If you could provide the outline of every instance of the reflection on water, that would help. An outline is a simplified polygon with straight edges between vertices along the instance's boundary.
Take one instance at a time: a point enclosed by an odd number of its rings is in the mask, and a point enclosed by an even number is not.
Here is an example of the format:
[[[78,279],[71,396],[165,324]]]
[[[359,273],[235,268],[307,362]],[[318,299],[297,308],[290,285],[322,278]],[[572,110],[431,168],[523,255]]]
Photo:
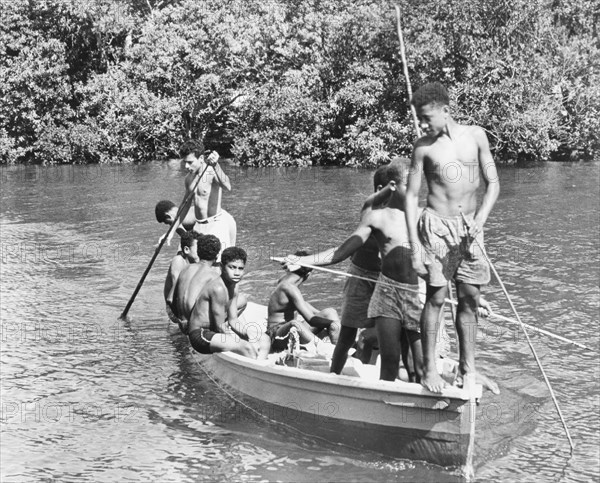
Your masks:
[[[302,435],[291,428],[249,415],[207,379],[191,357],[186,340],[168,327],[161,300],[164,274],[176,247],[164,247],[131,309],[131,322],[117,320],[149,260],[163,228],[154,221],[154,204],[160,199],[182,199],[182,174],[177,164],[158,163],[132,167],[89,166],[6,168],[2,170],[1,338],[2,348],[2,481],[121,481],[273,480],[286,481],[453,481],[459,478],[438,467],[361,453]],[[598,349],[598,164],[553,164],[500,170],[502,191],[486,230],[487,248],[523,320]],[[483,320],[479,331],[478,364],[501,385],[502,396],[485,395],[479,410],[476,448],[477,476],[482,481],[587,481],[599,478],[598,355],[532,332],[532,340],[549,376],[576,445],[574,456],[568,460],[568,444],[545,385],[518,326]],[[239,244],[249,251],[249,271],[242,288],[257,302],[264,302],[281,272],[269,259],[302,249],[318,250],[340,243],[356,224],[362,200],[371,192],[371,172],[345,169],[244,169],[228,166],[234,190],[224,196],[224,205],[237,219]],[[339,307],[343,277],[315,272],[304,285],[304,290],[314,305]],[[483,291],[498,313],[513,317],[496,281]]]

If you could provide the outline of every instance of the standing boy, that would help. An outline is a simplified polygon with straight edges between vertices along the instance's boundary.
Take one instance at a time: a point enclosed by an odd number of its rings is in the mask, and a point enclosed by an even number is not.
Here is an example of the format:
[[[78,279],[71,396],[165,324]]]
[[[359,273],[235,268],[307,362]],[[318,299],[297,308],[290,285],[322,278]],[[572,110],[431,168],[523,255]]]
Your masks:
[[[474,239],[483,245],[483,227],[499,194],[499,182],[495,164],[489,148],[487,136],[481,127],[457,124],[451,117],[448,92],[439,82],[425,84],[415,92],[411,101],[416,110],[424,136],[417,140],[414,147],[406,197],[406,222],[409,231],[412,263],[416,273],[427,280],[427,292],[425,306],[421,316],[421,332],[423,347],[423,375],[421,382],[429,391],[440,392],[446,384],[436,370],[435,346],[439,314],[448,290],[447,281],[455,280],[458,300],[456,326],[459,343],[459,369],[466,387],[475,381],[474,359],[480,286],[489,282],[489,268]],[[420,218],[418,214],[418,197],[423,171],[427,182],[427,205]],[[485,186],[482,203],[477,210],[477,192],[482,178]]]
[[[373,333],[375,325],[375,320],[368,317],[368,306],[381,270],[381,262],[377,240],[373,234],[364,240],[353,232],[340,246],[297,258],[299,264],[312,264],[316,266],[326,266],[339,263],[351,256],[348,274],[353,276],[347,278],[344,284],[340,323],[341,327],[339,337],[332,357],[330,371],[340,375],[347,360],[348,352],[356,341],[358,329],[370,329]],[[361,223],[373,209],[374,198],[372,194],[362,206],[360,215]],[[374,178],[374,186],[376,194],[383,187],[378,184],[382,173],[387,170],[387,166],[382,166],[376,172]],[[289,263],[293,264],[296,257],[289,256]],[[367,347],[366,352],[370,353],[371,347]]]
[[[193,193],[192,199],[184,208],[181,215],[175,222],[175,228],[172,233],[178,228],[189,209],[191,203],[193,203],[195,219],[194,231],[203,234],[212,234],[218,237],[223,249],[235,245],[237,230],[236,223],[232,216],[221,207],[222,189],[231,190],[231,184],[229,178],[218,164],[218,154],[214,151],[205,160],[204,153],[204,147],[202,143],[195,141],[186,141],[180,148],[180,155],[188,172],[185,181],[186,196],[193,190],[199,176],[203,174]]]
[[[253,359],[266,359],[270,348],[270,337],[259,328],[259,324],[251,323],[242,324],[238,317],[238,285],[244,274],[247,256],[243,249],[236,247],[228,247],[221,254],[221,276],[209,281],[200,292],[191,314],[189,322],[189,340],[195,350],[204,354],[210,354],[216,352],[231,351]]]
[[[397,378],[401,354],[407,369],[414,364],[415,374],[410,374],[410,381],[418,380],[422,361],[421,352],[419,319],[422,305],[419,296],[418,278],[410,263],[410,254],[404,210],[404,197],[410,161],[406,159],[394,159],[387,165],[380,167],[375,173],[373,180],[376,193],[384,190],[390,195],[386,205],[365,210],[355,231],[336,251],[330,263],[335,263],[344,259],[372,238],[376,241],[381,257],[381,269],[368,304],[367,317],[374,321],[377,332],[381,360],[380,379],[392,381]],[[340,372],[346,359],[351,335],[355,336],[357,332],[343,323],[344,345],[336,348],[336,359],[332,361],[332,372]],[[409,344],[413,355],[413,364],[409,364],[407,357]],[[395,190],[390,190],[389,186],[395,186]],[[305,256],[300,260],[308,262]]]

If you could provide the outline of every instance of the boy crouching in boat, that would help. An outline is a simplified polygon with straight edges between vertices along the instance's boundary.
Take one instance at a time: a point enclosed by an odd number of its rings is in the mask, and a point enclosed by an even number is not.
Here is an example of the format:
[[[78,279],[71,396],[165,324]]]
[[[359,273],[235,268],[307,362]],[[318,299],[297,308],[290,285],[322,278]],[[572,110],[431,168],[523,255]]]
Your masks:
[[[255,324],[242,324],[238,317],[238,284],[243,277],[247,258],[246,252],[238,247],[228,247],[221,253],[221,276],[209,281],[201,291],[197,299],[189,320],[189,331],[188,336],[193,348],[203,354],[210,354],[216,352],[231,351],[253,359],[267,359],[270,347],[270,339],[266,333],[260,331]]]
[[[172,309],[173,298],[176,284],[181,272],[190,265],[198,262],[197,248],[198,234],[191,232],[184,232],[181,237],[181,249],[171,261],[165,281],[163,293],[165,298],[167,314],[174,323],[177,318]]]
[[[315,349],[318,342],[317,333],[326,330],[332,344],[337,344],[340,328],[338,313],[332,307],[320,311],[306,301],[303,296],[299,287],[308,277],[312,269],[303,267],[299,267],[285,274],[279,279],[276,287],[270,297],[268,305],[268,327],[267,332],[272,339],[272,352],[280,352],[287,347],[290,335],[290,328],[297,328],[300,339],[300,344],[310,344],[311,349]],[[295,256],[307,255],[306,251],[298,251]],[[296,318],[297,311],[302,318]]]
[[[220,275],[221,271],[219,266],[216,262],[217,257],[221,250],[221,244],[217,237],[213,235],[205,235],[198,238],[197,247],[198,262],[187,266],[180,274],[176,284],[173,299],[171,306],[180,328],[183,333],[187,335],[188,329],[188,322],[197,299],[200,293],[206,284]]]

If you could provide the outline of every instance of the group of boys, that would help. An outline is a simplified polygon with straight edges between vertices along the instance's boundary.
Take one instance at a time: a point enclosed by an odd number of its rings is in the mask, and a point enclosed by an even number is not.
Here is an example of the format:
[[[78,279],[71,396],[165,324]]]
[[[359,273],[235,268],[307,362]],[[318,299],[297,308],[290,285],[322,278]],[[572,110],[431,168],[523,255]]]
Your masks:
[[[412,160],[396,159],[374,172],[374,193],[364,202],[357,229],[338,247],[312,254],[302,253],[287,259],[284,265],[289,271],[281,278],[269,301],[268,334],[251,334],[238,317],[246,301],[236,288],[245,268],[246,256],[242,249],[235,247],[235,222],[221,207],[221,189],[230,189],[230,183],[213,153],[204,160],[203,150],[184,145],[181,154],[189,173],[186,179],[186,193],[193,193],[176,216],[177,208],[173,204],[169,216],[157,213],[157,219],[192,231],[182,233],[181,257],[188,261],[172,264],[165,288],[165,297],[170,312],[187,332],[194,348],[203,353],[231,350],[253,357],[265,358],[270,350],[282,350],[294,328],[303,344],[318,344],[317,332],[325,331],[335,345],[330,371],[340,374],[360,328],[376,331],[381,360],[380,379],[394,381],[397,377],[401,357],[411,379],[433,392],[441,392],[447,383],[438,373],[436,347],[444,302],[448,295],[449,282],[455,282],[458,301],[456,327],[459,345],[459,377],[464,388],[473,385],[475,378],[497,393],[497,385],[475,372],[474,358],[475,338],[481,285],[489,283],[490,273],[483,252],[483,227],[499,194],[498,177],[485,132],[481,127],[458,124],[451,116],[447,91],[440,83],[429,83],[417,90],[411,99],[424,133],[414,145]],[[343,299],[341,318],[333,308],[320,311],[304,300],[299,288],[311,270],[304,265],[331,265],[350,258],[351,262]],[[418,208],[418,198],[423,172],[428,186],[426,208]],[[485,186],[482,203],[477,208],[477,194],[482,181]],[[215,239],[228,247],[221,253],[219,267]],[[192,253],[194,240],[197,246],[197,264]],[[198,181],[200,170],[208,175]],[[195,232],[203,235],[196,241]]]

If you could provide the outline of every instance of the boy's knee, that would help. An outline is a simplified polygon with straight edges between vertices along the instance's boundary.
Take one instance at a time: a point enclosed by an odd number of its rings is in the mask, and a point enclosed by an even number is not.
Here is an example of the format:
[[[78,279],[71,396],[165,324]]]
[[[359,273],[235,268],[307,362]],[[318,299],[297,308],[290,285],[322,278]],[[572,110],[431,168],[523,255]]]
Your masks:
[[[441,308],[445,302],[446,295],[445,292],[441,293],[441,290],[440,292],[432,294],[431,296],[427,298],[426,304],[427,304],[437,309]]]
[[[260,339],[259,344],[262,349],[266,349],[269,350],[271,345],[271,339],[268,334],[264,333],[263,332]]]
[[[338,320],[339,318],[338,314],[336,310],[332,308],[327,308],[322,311],[321,314],[322,317],[325,318],[332,320]]]

